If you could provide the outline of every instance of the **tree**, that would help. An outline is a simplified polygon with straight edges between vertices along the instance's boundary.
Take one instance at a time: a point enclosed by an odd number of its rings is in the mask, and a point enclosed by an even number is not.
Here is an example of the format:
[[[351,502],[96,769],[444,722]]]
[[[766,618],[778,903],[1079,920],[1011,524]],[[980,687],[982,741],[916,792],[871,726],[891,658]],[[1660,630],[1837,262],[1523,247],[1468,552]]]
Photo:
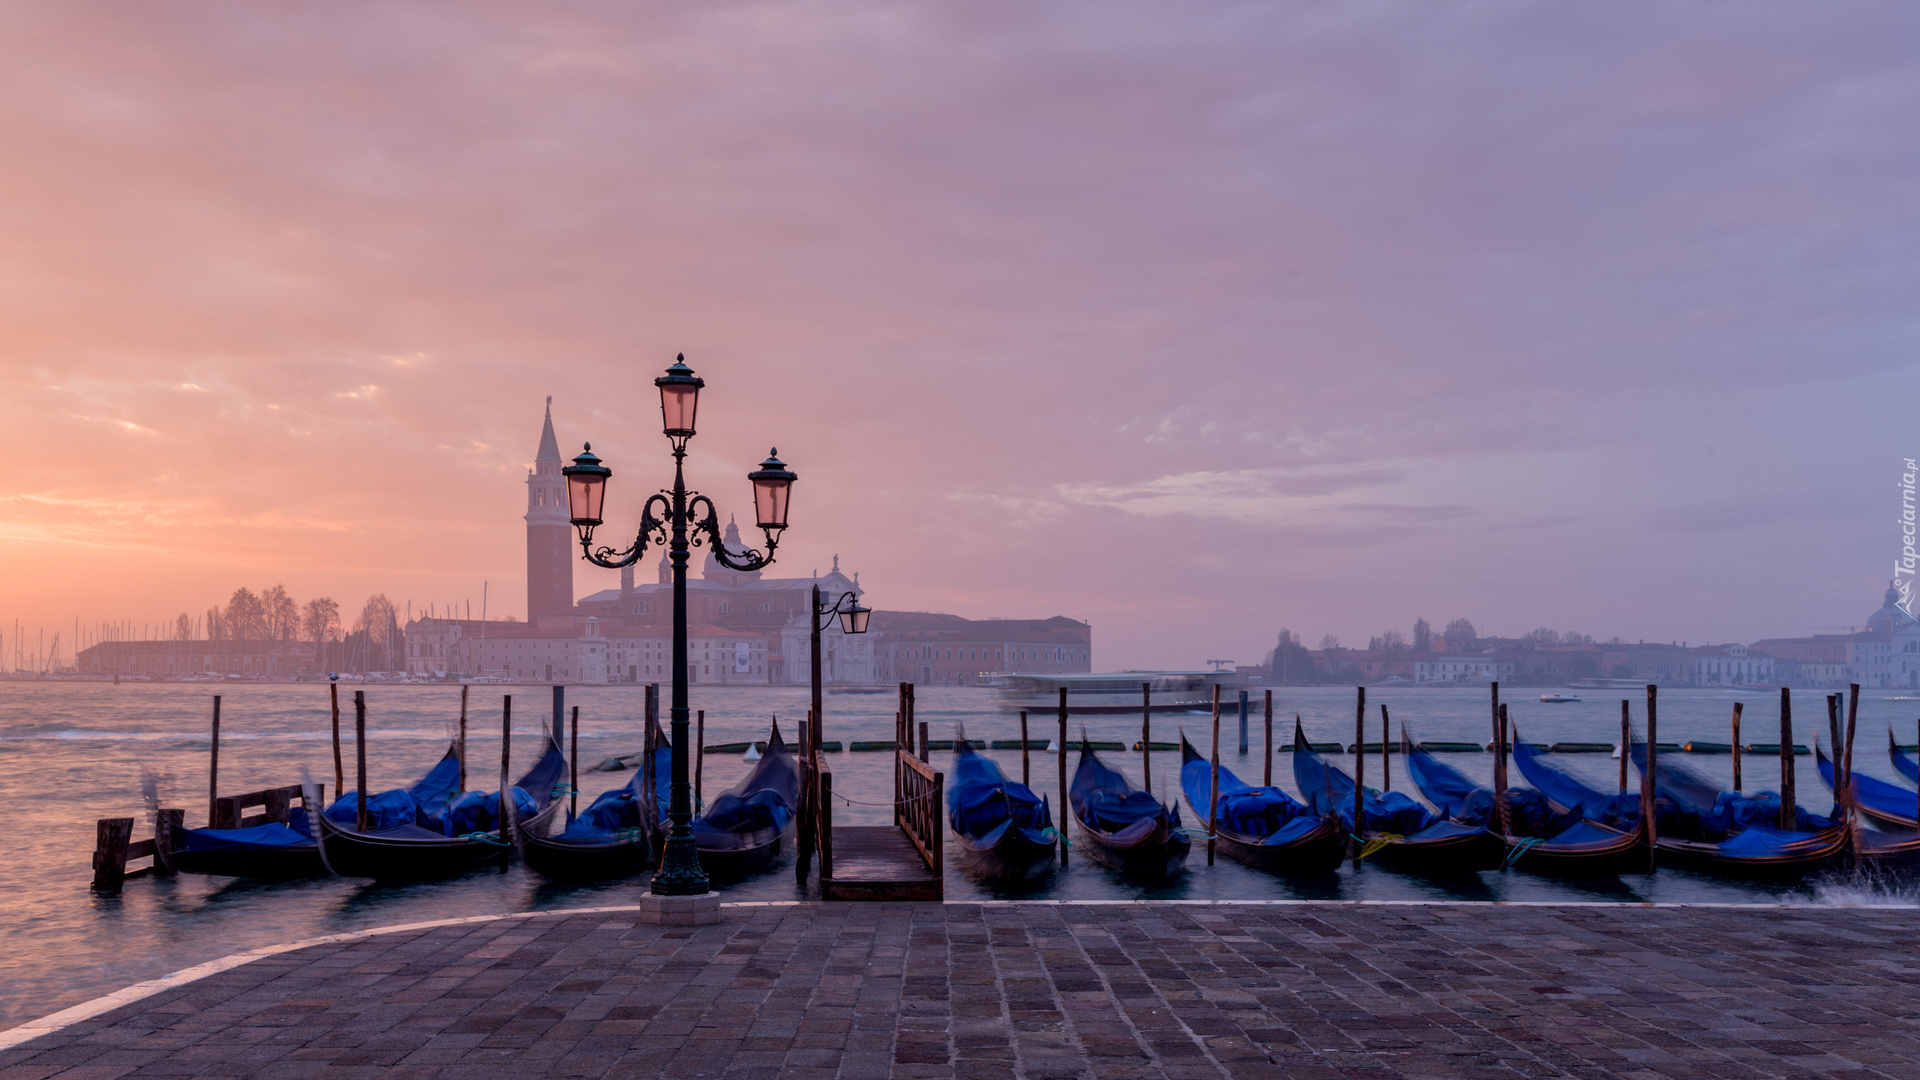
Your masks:
[[[1376,647],[1390,654],[1397,654],[1406,650],[1406,641],[1399,631],[1390,629],[1383,632]]]
[[[1537,645],[1554,645],[1560,643],[1560,636],[1558,632],[1552,629],[1542,627],[1529,632],[1521,637],[1522,641]]]
[[[1457,650],[1462,647],[1469,647],[1477,642],[1477,633],[1473,624],[1465,618],[1457,618],[1448,624],[1443,634],[1450,647]]]
[[[207,637],[209,641],[217,641],[226,639],[228,635],[222,611],[217,605],[208,609],[206,615]]]
[[[300,607],[287,593],[282,585],[277,584],[261,593],[260,599],[263,609],[264,637],[271,640],[284,641],[294,638],[300,629]]]
[[[1322,637],[1319,644],[1320,649],[1324,651],[1328,651],[1340,648],[1340,642],[1337,636],[1331,634],[1327,634]]]
[[[368,598],[355,625],[356,632],[364,633],[367,649],[366,663],[370,668],[375,662],[383,665],[373,670],[390,671],[396,670],[394,660],[399,655],[400,635],[392,602],[381,593]]]
[[[1431,647],[1431,626],[1425,618],[1417,618],[1413,628],[1413,651],[1420,653],[1430,652]]]
[[[177,641],[185,641],[192,640],[194,627],[192,617],[186,613],[182,613],[176,617],[173,627],[173,639]]]
[[[225,613],[225,620],[228,636],[236,640],[258,640],[266,637],[266,618],[265,609],[258,597],[245,587],[238,588],[228,602]]]
[[[339,609],[337,603],[330,598],[322,597],[310,601],[302,608],[301,631],[306,638],[322,645],[335,639],[340,629]]]
[[[1302,640],[1286,628],[1280,631],[1276,647],[1268,656],[1267,664],[1270,681],[1287,684],[1313,683],[1319,680],[1320,674]]]

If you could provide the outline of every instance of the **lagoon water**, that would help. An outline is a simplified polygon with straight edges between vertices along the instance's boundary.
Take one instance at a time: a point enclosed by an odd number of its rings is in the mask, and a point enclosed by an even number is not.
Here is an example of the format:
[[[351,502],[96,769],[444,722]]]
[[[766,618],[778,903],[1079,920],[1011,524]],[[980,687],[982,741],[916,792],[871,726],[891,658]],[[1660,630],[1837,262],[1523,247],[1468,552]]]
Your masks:
[[[342,878],[270,884],[191,876],[130,881],[121,897],[95,897],[88,888],[95,819],[136,817],[136,838],[148,833],[141,770],[162,776],[162,805],[186,807],[188,825],[205,824],[210,698],[223,694],[220,788],[229,794],[295,782],[303,766],[332,790],[328,687],[321,684],[110,684],[13,681],[0,686],[0,1027],[18,1023],[139,981],[245,949],[375,926],[469,915],[634,902],[646,878],[598,886],[552,885],[519,865],[444,882],[388,887]],[[1560,883],[1517,872],[1489,872],[1463,882],[1436,883],[1364,867],[1323,882],[1293,882],[1221,860],[1210,868],[1198,843],[1185,876],[1162,886],[1132,884],[1081,858],[1032,889],[1004,894],[966,877],[949,850],[947,897],[956,900],[988,898],[1435,899],[1912,903],[1912,893],[1836,879],[1787,888],[1735,883],[1675,870],[1586,885]],[[377,790],[407,783],[439,758],[456,724],[458,686],[342,685],[345,760],[352,783],[352,691],[367,694],[369,786]],[[1385,687],[1368,690],[1367,737],[1378,739],[1381,703],[1421,741],[1489,741],[1487,690]],[[514,697],[514,774],[532,761],[552,703],[548,686],[472,686],[468,744],[475,788],[496,788],[503,696]],[[642,687],[569,687],[566,703],[580,706],[581,805],[632,774],[584,771],[607,756],[639,750]],[[1727,741],[1732,702],[1745,701],[1744,741],[1777,739],[1777,691],[1669,690],[1660,694],[1660,741]],[[773,716],[792,739],[807,707],[805,688],[694,687],[693,707],[705,710],[709,744],[762,739]],[[1505,698],[1522,733],[1532,742],[1614,742],[1618,734],[1619,692],[1582,690],[1582,703],[1540,705],[1538,688],[1508,688]],[[986,690],[922,686],[917,710],[935,738],[951,738],[957,724],[974,740],[1015,739],[1019,722]],[[1354,697],[1352,688],[1276,688],[1275,740],[1287,744],[1296,712],[1313,741],[1353,742]],[[1889,723],[1911,743],[1920,704],[1863,691],[1857,767],[1873,776],[1894,779],[1884,748]],[[891,739],[895,698],[880,694],[827,697],[826,739]],[[882,753],[833,754],[836,791],[878,803],[891,791],[890,756]],[[768,875],[724,888],[728,900],[791,900],[818,894],[795,883],[790,856]],[[1236,719],[1222,717],[1222,764],[1257,782],[1263,756],[1259,691],[1254,691],[1249,754],[1237,754]],[[1139,736],[1139,716],[1072,718],[1071,733],[1132,744]],[[1796,741],[1809,744],[1827,726],[1820,692],[1796,693]],[[748,768],[736,754],[705,756],[704,785],[708,798],[737,781]],[[1210,721],[1201,715],[1155,715],[1154,739],[1173,742],[1182,727],[1203,751]],[[1563,758],[1598,788],[1617,784],[1617,762],[1605,753]],[[1800,800],[1823,813],[1831,801],[1808,756],[1798,759]],[[1748,791],[1778,786],[1777,758],[1748,755],[1743,766]],[[1032,786],[1060,807],[1055,756],[1033,753]],[[891,819],[886,807],[839,804],[836,822],[882,824]],[[1685,763],[1728,786],[1732,767],[1727,756],[1684,755]],[[1152,763],[1156,791],[1173,789],[1179,754],[1160,751]],[[1445,755],[1472,778],[1490,778],[1492,754]],[[1052,716],[1034,715],[1030,737],[1051,738],[1058,729]],[[1290,755],[1277,754],[1274,781],[1293,791]],[[1018,751],[992,751],[1010,777],[1021,775]],[[1108,755],[1137,781],[1139,754]],[[1395,786],[1407,788],[1400,759],[1393,757]],[[1644,724],[1643,699],[1634,694],[1633,721]],[[1368,783],[1379,783],[1377,755],[1368,763]]]

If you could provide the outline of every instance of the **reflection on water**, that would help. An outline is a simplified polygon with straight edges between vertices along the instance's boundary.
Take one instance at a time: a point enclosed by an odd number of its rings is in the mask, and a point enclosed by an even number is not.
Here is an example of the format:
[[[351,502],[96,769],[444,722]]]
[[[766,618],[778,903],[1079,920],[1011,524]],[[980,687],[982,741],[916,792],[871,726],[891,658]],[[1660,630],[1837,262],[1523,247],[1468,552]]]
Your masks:
[[[228,794],[292,782],[302,766],[333,789],[327,688],[323,685],[51,684],[0,682],[0,823],[8,837],[0,867],[0,1023],[18,1022],[141,980],[247,948],[389,924],[504,912],[632,903],[647,879],[597,885],[551,884],[517,865],[448,882],[395,886],[340,880],[264,883],[190,877],[133,881],[120,898],[94,898],[87,888],[95,818],[144,815],[138,777],[143,767],[165,776],[164,803],[187,808],[189,824],[200,824],[206,803],[207,723],[212,692],[224,694],[220,789]],[[1915,904],[1914,886],[1848,879],[1782,889],[1670,870],[1595,882],[1556,881],[1517,872],[1493,872],[1453,881],[1427,881],[1363,865],[1322,879],[1292,880],[1248,869],[1222,857],[1210,868],[1198,841],[1185,874],[1165,884],[1128,881],[1082,857],[1043,880],[1017,887],[974,881],[948,852],[949,899],[1073,899],[1631,901]],[[432,764],[457,725],[458,687],[369,687],[369,783],[375,790],[404,783]],[[1420,740],[1485,742],[1491,736],[1486,691],[1391,687],[1369,689],[1369,706],[1383,702]],[[694,707],[706,710],[707,741],[715,744],[760,738],[776,713],[786,728],[807,709],[805,688],[695,688]],[[640,687],[570,688],[567,704],[581,706],[582,767],[639,749]],[[516,698],[513,759],[530,763],[551,697],[546,686],[472,688],[470,761],[496,763],[502,694]],[[1520,728],[1533,742],[1613,742],[1618,730],[1618,697],[1561,705],[1538,705],[1536,690],[1507,697]],[[918,692],[918,714],[941,739],[963,722],[974,740],[1014,739],[1019,725],[986,691],[925,687]],[[1275,739],[1287,746],[1297,711],[1313,741],[1353,742],[1352,690],[1283,688],[1276,692]],[[1727,741],[1727,718],[1740,693],[1668,690],[1661,694],[1661,741]],[[826,739],[891,739],[895,702],[890,695],[829,696]],[[842,753],[831,756],[837,791],[890,791],[891,761],[885,753]],[[794,880],[790,856],[765,875],[724,888],[729,900],[789,900],[814,895]],[[1260,776],[1263,737],[1256,692],[1248,756],[1236,754],[1237,717],[1222,719],[1223,762],[1247,779]],[[1887,722],[1912,723],[1911,704],[1863,699],[1863,746]],[[1604,753],[1566,757],[1575,773],[1605,790],[1617,784],[1617,763]],[[709,799],[748,771],[737,755],[709,755],[703,769]],[[1140,736],[1138,716],[1086,718],[1089,736],[1132,744]],[[1153,738],[1173,742],[1182,728],[1197,741],[1212,726],[1205,716],[1155,716]],[[1031,754],[1032,786],[1060,808],[1057,757]],[[1747,739],[1766,741],[1771,694],[1755,693],[1744,718]],[[885,824],[888,808],[842,804],[834,809],[841,824]],[[1748,790],[1777,786],[1776,758],[1747,757]],[[1173,791],[1180,755],[1156,751],[1151,764],[1157,792]],[[630,779],[631,773],[585,771],[581,803]],[[1730,757],[1688,755],[1685,760],[1713,780],[1730,785]],[[1471,778],[1490,781],[1491,754],[1445,755]],[[1810,760],[1802,758],[1798,782],[1803,802],[1826,802]],[[1807,743],[1824,724],[1809,696],[1794,736]],[[1861,771],[1893,780],[1885,754],[1862,753]],[[1031,737],[1048,740],[1059,733],[1052,717],[1031,716]],[[1274,761],[1275,782],[1292,790],[1291,758],[1281,753]],[[1140,755],[1123,751],[1107,758],[1137,780]],[[1020,774],[1019,751],[988,751],[1012,777]]]

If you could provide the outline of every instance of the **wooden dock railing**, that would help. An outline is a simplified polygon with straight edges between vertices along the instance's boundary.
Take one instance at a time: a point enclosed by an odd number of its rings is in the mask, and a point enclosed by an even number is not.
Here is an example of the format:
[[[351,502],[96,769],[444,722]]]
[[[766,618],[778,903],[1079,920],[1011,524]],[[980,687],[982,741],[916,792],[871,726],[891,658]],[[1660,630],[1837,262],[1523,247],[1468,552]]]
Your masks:
[[[148,875],[171,876],[174,872],[171,862],[173,828],[184,827],[184,810],[176,808],[159,809],[153,838],[132,841],[134,818],[98,818],[96,829],[96,847],[92,856],[93,890],[104,895],[118,895],[126,879]],[[321,808],[307,806],[303,790],[298,784],[214,799],[211,806],[216,818],[209,828],[248,828],[271,822],[286,823],[295,799],[311,814],[318,814]],[[127,863],[141,859],[152,859],[151,865],[128,870]],[[243,818],[244,810],[257,806],[265,808],[262,814]],[[324,786],[317,786],[316,797],[324,807]]]
[[[895,804],[895,822],[904,832],[927,865],[929,871],[936,880],[942,879],[943,870],[944,777],[925,762],[901,749],[896,749],[896,766],[901,797]]]

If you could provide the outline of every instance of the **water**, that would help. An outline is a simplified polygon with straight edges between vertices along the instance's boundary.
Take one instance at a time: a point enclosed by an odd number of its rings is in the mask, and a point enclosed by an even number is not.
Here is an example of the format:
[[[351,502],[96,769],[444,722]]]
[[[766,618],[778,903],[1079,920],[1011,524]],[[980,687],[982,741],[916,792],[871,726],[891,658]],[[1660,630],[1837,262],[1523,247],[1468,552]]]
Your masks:
[[[0,956],[0,1027],[48,1013],[123,986],[244,949],[380,925],[487,913],[635,902],[645,878],[601,886],[556,886],[517,866],[448,882],[392,887],[336,879],[270,884],[191,876],[130,881],[121,897],[97,898],[88,890],[95,818],[130,815],[146,825],[139,776],[144,767],[163,776],[163,804],[185,807],[190,826],[205,822],[210,695],[224,694],[220,787],[228,794],[294,782],[302,765],[332,789],[327,686],[311,684],[135,684],[0,682]],[[1789,888],[1734,883],[1674,870],[1588,886],[1564,884],[1513,871],[1442,884],[1363,867],[1324,883],[1294,883],[1223,860],[1208,868],[1198,843],[1186,875],[1164,886],[1132,884],[1081,858],[1035,888],[1006,894],[967,878],[949,851],[947,896],[959,900],[1008,896],[1062,898],[1622,900],[1912,904],[1912,888],[1837,880]],[[455,724],[458,687],[369,685],[369,785],[376,790],[408,782],[438,759]],[[1368,738],[1378,739],[1381,702],[1421,740],[1488,741],[1486,691],[1403,687],[1369,691]],[[531,762],[552,700],[545,686],[485,686],[471,690],[469,749],[474,787],[494,788],[503,694],[515,696],[514,774]],[[1727,741],[1731,702],[1746,700],[1745,741],[1772,741],[1778,734],[1771,693],[1670,689],[1661,694],[1661,741]],[[807,707],[804,688],[695,688],[694,706],[705,710],[709,744],[761,739],[773,714],[791,739]],[[1510,711],[1530,741],[1613,742],[1618,732],[1618,697],[1592,690],[1581,704],[1541,705],[1532,689],[1509,692]],[[640,687],[570,688],[567,704],[581,706],[581,767],[639,748]],[[924,687],[917,708],[936,738],[950,738],[960,722],[972,739],[1015,739],[1018,723],[984,690]],[[1275,740],[1286,743],[1297,710],[1314,741],[1353,742],[1352,689],[1284,688],[1276,692]],[[829,695],[827,739],[891,739],[895,701],[891,695]],[[1890,720],[1910,739],[1915,704],[1864,696],[1858,762],[1861,771],[1893,780],[1881,739]],[[883,753],[833,755],[837,791],[878,801],[891,789],[891,758]],[[725,889],[728,899],[806,899],[788,861],[767,875]],[[1223,763],[1251,781],[1261,772],[1261,722],[1256,691],[1249,756],[1236,754],[1236,720],[1222,718]],[[737,755],[706,755],[704,782],[709,797],[734,783],[749,769]],[[1604,791],[1617,783],[1617,763],[1605,753],[1568,756],[1573,770]],[[1172,742],[1181,726],[1204,752],[1209,719],[1191,715],[1154,717],[1154,738]],[[1826,724],[1820,694],[1798,694],[1796,740],[1807,744]],[[1090,736],[1133,743],[1140,733],[1138,716],[1086,718]],[[1034,752],[1032,785],[1059,805],[1056,756]],[[1829,800],[1808,757],[1798,771],[1801,800],[1824,811]],[[1779,769],[1771,758],[1746,758],[1747,790],[1776,787]],[[582,801],[631,779],[631,773],[582,772]],[[838,823],[885,824],[887,808],[840,804]],[[1490,783],[1492,754],[1446,755],[1468,775]],[[1153,754],[1155,790],[1173,790],[1178,753]],[[1730,758],[1686,755],[1686,764],[1730,784]],[[353,768],[351,687],[342,685],[348,776]],[[1054,718],[1035,715],[1029,734],[1042,740],[1058,733]],[[991,751],[1010,776],[1019,777],[1018,751]],[[1277,755],[1274,780],[1292,790],[1290,757]],[[1137,780],[1138,753],[1108,755]],[[1378,784],[1378,756],[1368,761],[1368,782]],[[1395,785],[1406,787],[1403,765],[1394,757]]]

